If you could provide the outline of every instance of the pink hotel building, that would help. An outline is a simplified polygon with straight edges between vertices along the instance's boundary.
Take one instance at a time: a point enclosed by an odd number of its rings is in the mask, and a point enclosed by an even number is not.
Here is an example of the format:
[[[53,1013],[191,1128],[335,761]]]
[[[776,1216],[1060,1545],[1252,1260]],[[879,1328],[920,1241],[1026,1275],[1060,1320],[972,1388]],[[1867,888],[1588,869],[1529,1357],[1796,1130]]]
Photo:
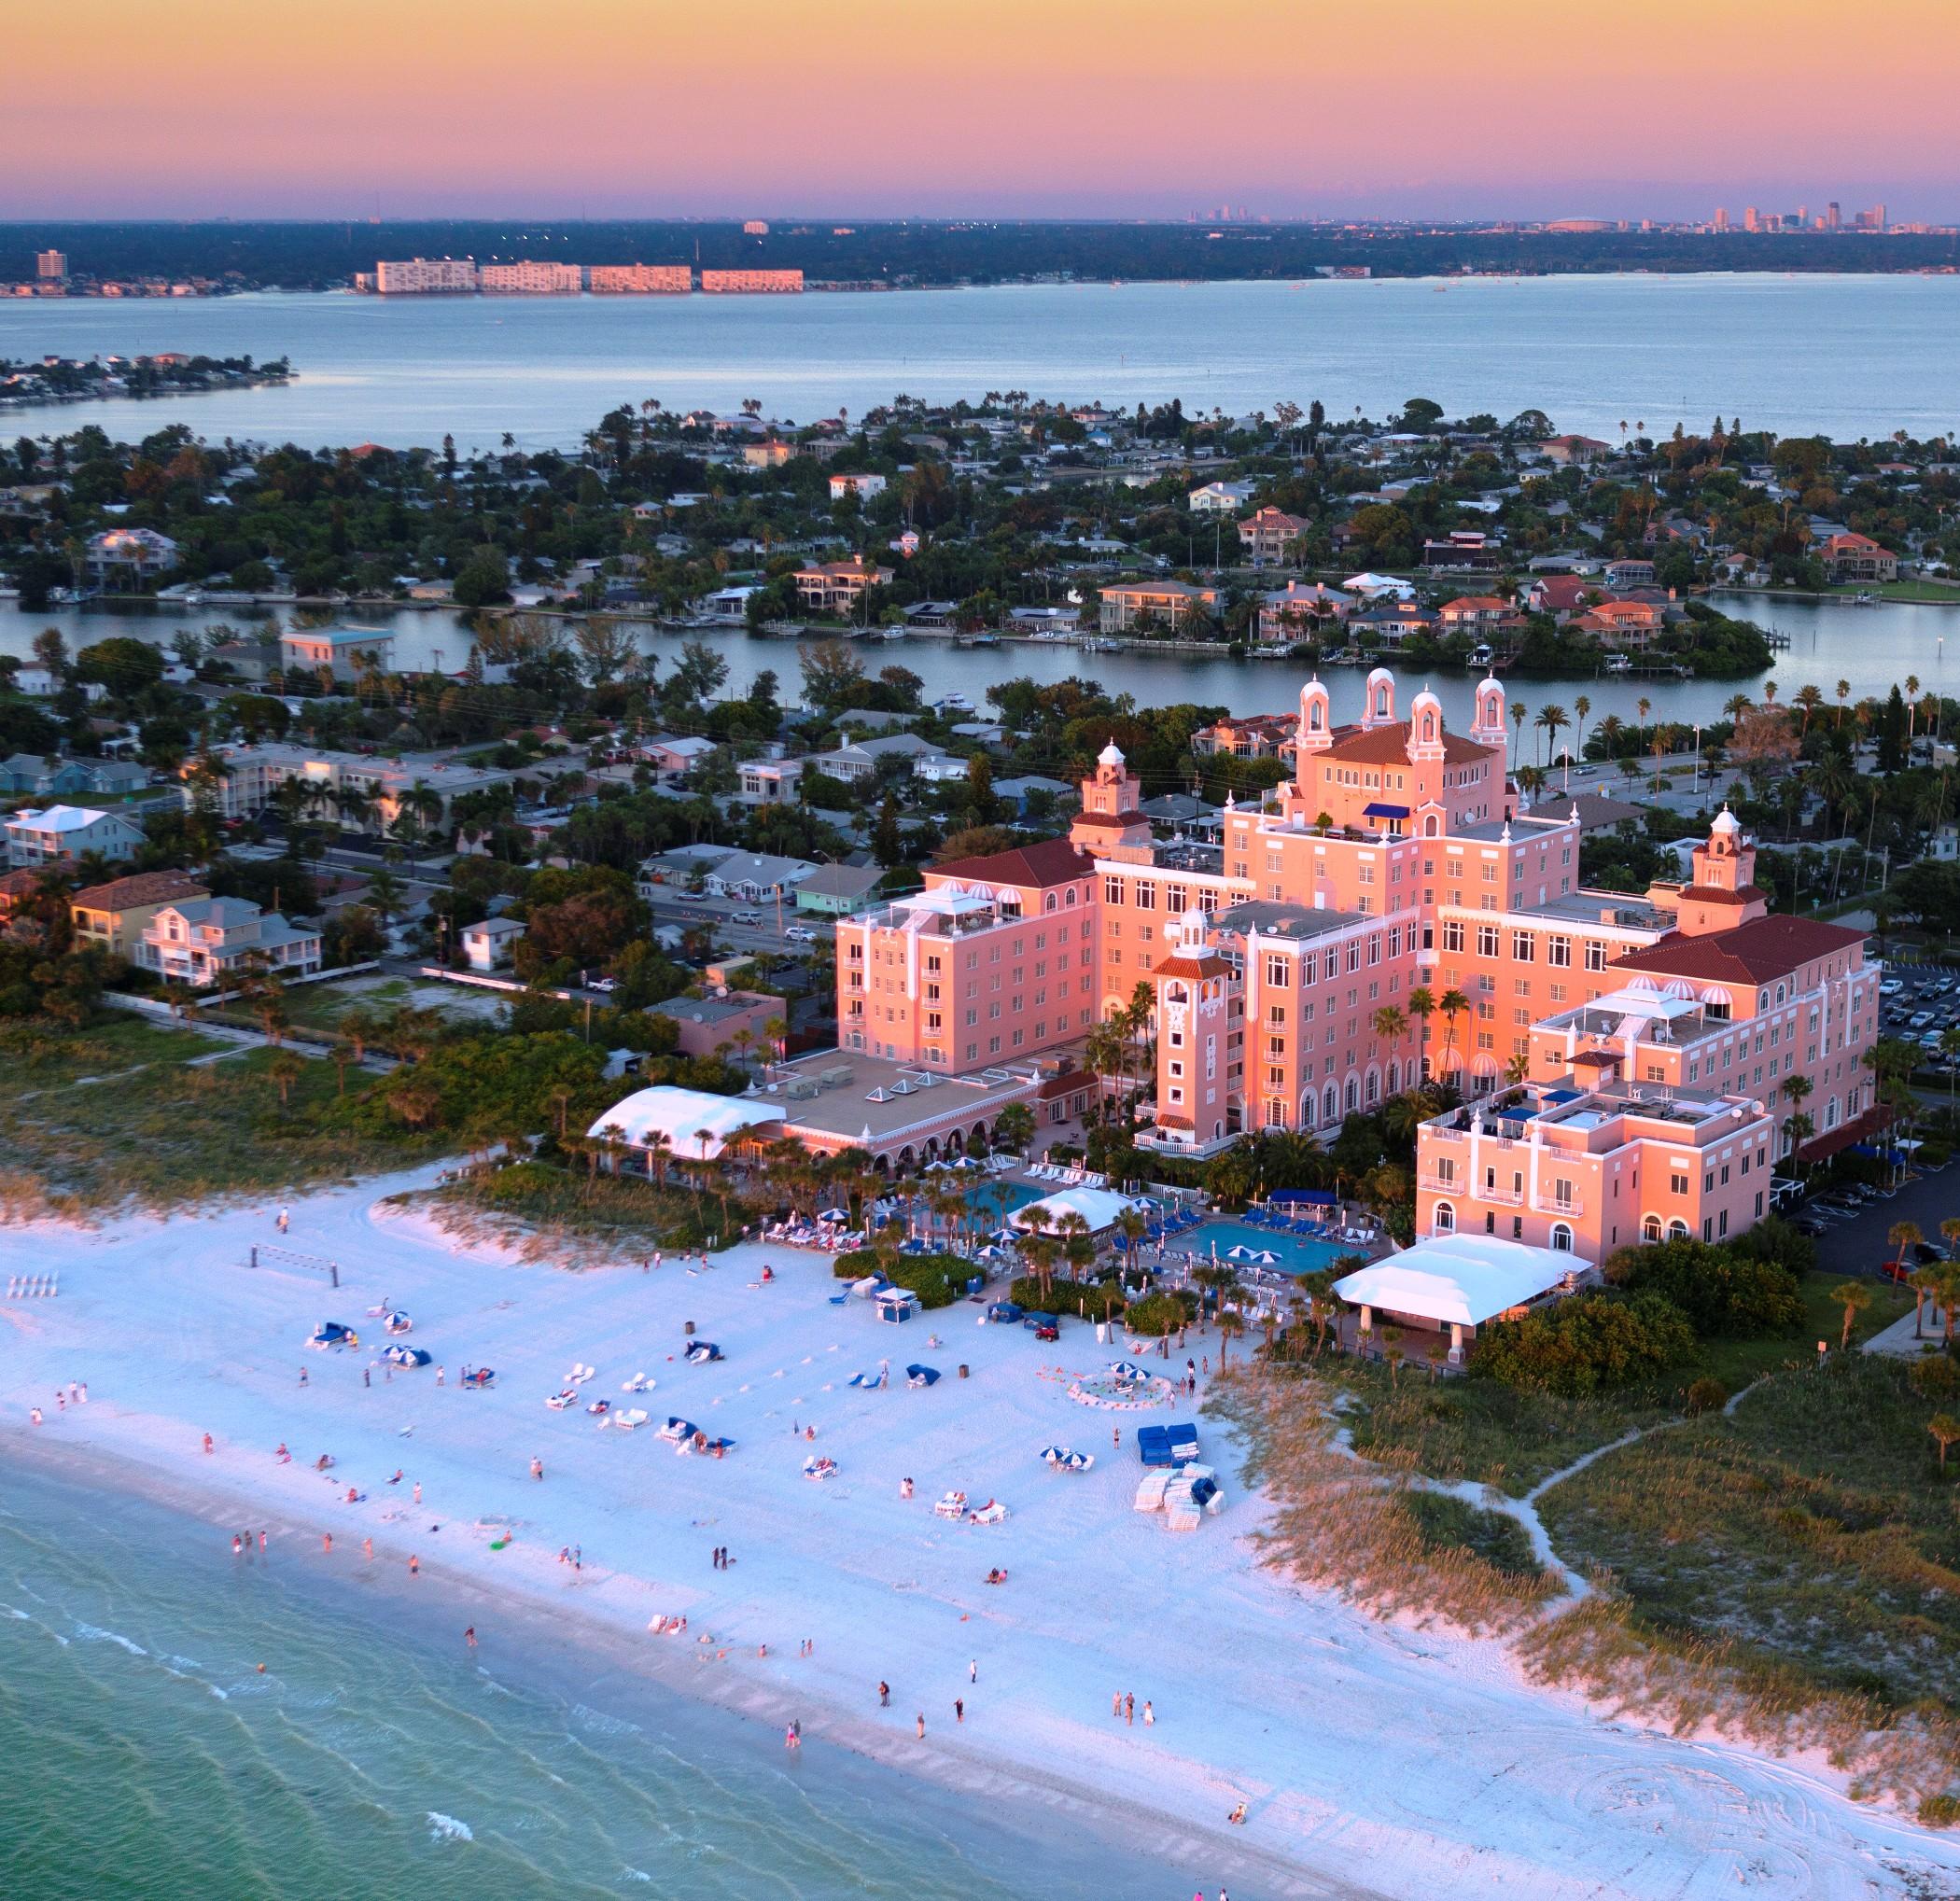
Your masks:
[[[1856,930],[1768,914],[1750,844],[1726,810],[1695,853],[1688,885],[1656,884],[1643,897],[1579,888],[1576,818],[1520,811],[1506,781],[1506,702],[1494,678],[1480,683],[1468,734],[1446,732],[1441,703],[1424,690],[1399,719],[1393,676],[1371,673],[1360,722],[1337,728],[1317,678],[1300,692],[1293,776],[1255,808],[1226,805],[1222,845],[1158,841],[1140,811],[1141,785],[1113,744],[1101,753],[1069,837],[929,871],[924,892],[837,926],[840,1044],[943,1076],[1070,1050],[1144,984],[1155,994],[1158,1076],[1146,1149],[1203,1160],[1253,1128],[1323,1130],[1434,1073],[1457,1082],[1468,1105],[1422,1125],[1418,1147],[1417,1233],[1478,1231],[1570,1251],[1590,1263],[1638,1237],[1733,1235],[1765,1213],[1772,1162],[1792,1146],[1785,1121],[1799,1109],[1812,1120],[1811,1153],[1841,1146],[1871,1123],[1872,1083],[1861,1059],[1877,1036],[1877,982]],[[1463,1011],[1420,1017],[1407,1008],[1415,991],[1462,997]]]

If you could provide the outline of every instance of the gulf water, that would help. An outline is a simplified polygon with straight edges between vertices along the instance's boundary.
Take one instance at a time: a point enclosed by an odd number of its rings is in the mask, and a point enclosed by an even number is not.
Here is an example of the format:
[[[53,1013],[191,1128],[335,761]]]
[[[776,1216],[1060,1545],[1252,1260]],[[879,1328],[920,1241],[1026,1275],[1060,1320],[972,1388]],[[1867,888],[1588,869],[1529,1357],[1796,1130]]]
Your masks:
[[[875,1897],[991,1901],[1022,1895],[1183,1896],[1192,1880],[1079,1839],[1040,1838],[1001,1814],[810,1740],[792,1757],[777,1732],[657,1689],[436,1589],[411,1604],[346,1574],[323,1580],[277,1532],[266,1558],[235,1559],[224,1526],[9,1464],[0,1478],[0,1893],[9,1901],[359,1896],[470,1897]],[[461,1641],[469,1622],[482,1627],[476,1653]]]

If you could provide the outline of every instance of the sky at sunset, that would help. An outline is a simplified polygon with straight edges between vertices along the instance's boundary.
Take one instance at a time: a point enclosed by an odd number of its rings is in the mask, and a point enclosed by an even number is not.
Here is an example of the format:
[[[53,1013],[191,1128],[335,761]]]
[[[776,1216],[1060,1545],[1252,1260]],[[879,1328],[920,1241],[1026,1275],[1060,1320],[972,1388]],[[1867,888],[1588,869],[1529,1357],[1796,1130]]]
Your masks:
[[[1704,216],[1714,206],[1886,203],[1894,217],[1960,218],[1960,115],[1950,95],[1960,60],[1960,0],[1666,0],[1588,8],[1561,0],[749,0],[721,6],[636,0],[63,0],[13,12],[0,65],[0,217],[491,215],[1174,216],[1225,201],[1268,216]]]

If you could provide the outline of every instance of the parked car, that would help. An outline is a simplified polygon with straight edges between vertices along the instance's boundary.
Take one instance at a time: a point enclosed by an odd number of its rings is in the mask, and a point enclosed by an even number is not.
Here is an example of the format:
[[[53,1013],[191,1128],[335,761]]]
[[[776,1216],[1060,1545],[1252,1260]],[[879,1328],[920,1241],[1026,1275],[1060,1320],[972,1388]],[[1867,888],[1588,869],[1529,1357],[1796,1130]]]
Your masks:
[[[787,941],[812,944],[818,941],[818,932],[809,927],[799,925],[793,925],[786,928],[783,934]]]
[[[609,976],[603,975],[590,980],[586,987],[602,994],[610,994],[618,988],[618,980]]]

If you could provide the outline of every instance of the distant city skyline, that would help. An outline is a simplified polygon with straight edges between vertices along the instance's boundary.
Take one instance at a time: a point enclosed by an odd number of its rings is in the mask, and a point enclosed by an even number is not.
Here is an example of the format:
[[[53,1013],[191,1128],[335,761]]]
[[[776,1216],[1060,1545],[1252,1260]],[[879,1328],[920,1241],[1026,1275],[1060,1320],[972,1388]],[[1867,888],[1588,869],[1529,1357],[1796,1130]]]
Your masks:
[[[545,10],[505,0],[370,0],[268,13],[234,0],[203,0],[194,34],[166,0],[77,0],[16,21],[0,82],[0,217],[1179,217],[1223,202],[1270,217],[1706,219],[1715,206],[1885,203],[1897,222],[1960,218],[1960,123],[1944,94],[1960,52],[1960,18],[1945,0],[1885,0],[1847,33],[1825,0],[1661,0],[1606,17],[1577,14],[1552,0],[1503,0],[1477,11],[1449,0],[1409,0],[1393,11],[1224,0],[1202,21],[1162,0],[1005,0],[971,14],[862,0],[819,11],[789,0],[754,0],[737,15],[577,0]]]

